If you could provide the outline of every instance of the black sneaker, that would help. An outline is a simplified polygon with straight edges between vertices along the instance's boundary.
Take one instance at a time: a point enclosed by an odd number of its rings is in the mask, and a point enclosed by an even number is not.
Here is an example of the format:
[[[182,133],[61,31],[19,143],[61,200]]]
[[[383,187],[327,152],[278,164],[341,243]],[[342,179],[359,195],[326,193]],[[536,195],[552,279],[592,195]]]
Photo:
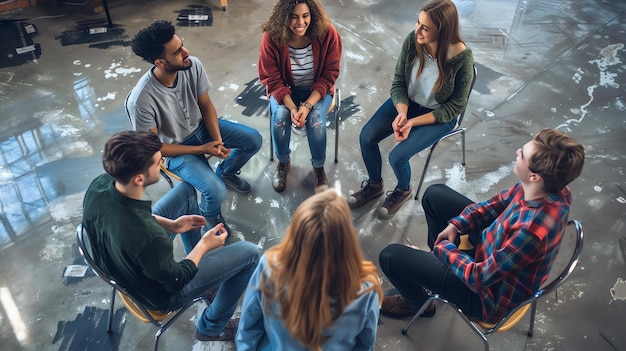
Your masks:
[[[350,208],[356,208],[360,207],[370,200],[375,198],[383,194],[384,190],[384,185],[382,181],[379,183],[373,183],[368,180],[364,180],[361,185],[361,189],[347,197],[347,201]]]
[[[245,180],[236,175],[230,176],[223,176],[222,174],[222,180],[226,186],[239,193],[245,194],[250,192],[251,188],[250,184]]]
[[[226,223],[222,215],[218,214],[219,215],[215,218],[211,219],[207,219],[208,223],[207,222],[207,232],[209,230],[214,227],[219,223],[222,223],[224,227],[228,234],[227,238],[225,240],[226,242],[230,240],[232,233],[229,227]],[[203,231],[203,235],[206,231]]]
[[[197,340],[202,341],[234,341],[238,328],[240,318],[233,318],[228,321],[225,328],[223,332],[217,335],[213,336],[207,335],[202,333],[198,330],[196,330],[195,336]]]
[[[387,197],[383,204],[378,210],[379,218],[388,219],[392,217],[400,208],[411,196],[412,192],[411,188],[405,191],[397,188],[392,191],[387,192]]]

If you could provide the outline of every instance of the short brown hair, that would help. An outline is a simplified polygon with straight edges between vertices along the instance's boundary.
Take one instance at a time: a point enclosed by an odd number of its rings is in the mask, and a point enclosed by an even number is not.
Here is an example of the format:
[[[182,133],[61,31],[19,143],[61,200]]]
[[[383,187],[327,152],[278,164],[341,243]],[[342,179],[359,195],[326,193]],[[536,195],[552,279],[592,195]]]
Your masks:
[[[544,191],[548,193],[557,193],[581,174],[584,162],[584,150],[583,146],[570,136],[565,133],[555,129],[543,129],[532,139],[537,145],[537,149],[529,161],[529,167],[530,171],[540,174],[544,181]]]
[[[132,177],[138,174],[145,173],[152,164],[151,160],[155,153],[161,149],[162,143],[156,134],[151,132],[123,131],[115,134],[106,142],[102,161],[104,170],[119,183],[125,185],[129,182]]]

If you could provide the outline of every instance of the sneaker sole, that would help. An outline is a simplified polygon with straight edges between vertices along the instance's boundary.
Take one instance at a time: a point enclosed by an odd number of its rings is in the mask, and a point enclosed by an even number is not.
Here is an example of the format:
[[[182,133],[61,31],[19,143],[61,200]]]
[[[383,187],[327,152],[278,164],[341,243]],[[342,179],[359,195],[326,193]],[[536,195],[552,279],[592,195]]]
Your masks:
[[[389,219],[393,217],[400,209],[410,198],[412,196],[407,196],[407,198],[398,205],[396,211],[395,211],[391,213],[384,214],[380,212],[382,208],[382,207],[377,211],[379,219]],[[411,195],[412,193],[412,188],[411,190]]]
[[[348,202],[349,207],[352,209],[356,209],[361,207],[367,203],[368,202],[384,194],[384,190],[383,188],[380,192],[375,194],[364,200],[360,203],[357,202],[353,203]]]

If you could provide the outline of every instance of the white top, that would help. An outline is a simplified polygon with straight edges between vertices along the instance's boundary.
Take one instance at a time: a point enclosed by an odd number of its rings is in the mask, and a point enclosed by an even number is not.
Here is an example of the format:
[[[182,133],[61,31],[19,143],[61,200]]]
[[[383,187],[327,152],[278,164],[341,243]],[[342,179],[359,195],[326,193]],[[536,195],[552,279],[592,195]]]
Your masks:
[[[294,86],[300,88],[310,88],[314,82],[314,62],[313,57],[312,44],[310,44],[305,47],[300,49],[289,46],[289,53],[292,73],[294,81]]]
[[[434,86],[439,74],[437,64],[437,60],[432,58],[425,53],[425,64],[422,72],[416,80],[416,77],[419,66],[419,60],[416,59],[412,66],[411,77],[408,86],[408,95],[409,99],[423,107],[435,110],[441,106],[435,99],[435,93],[433,90]]]

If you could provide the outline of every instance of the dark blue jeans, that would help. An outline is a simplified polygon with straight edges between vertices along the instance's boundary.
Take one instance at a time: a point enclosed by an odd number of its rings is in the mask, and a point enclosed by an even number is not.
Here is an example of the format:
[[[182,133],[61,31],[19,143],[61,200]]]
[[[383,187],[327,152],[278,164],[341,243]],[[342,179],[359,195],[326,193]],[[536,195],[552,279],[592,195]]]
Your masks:
[[[428,290],[434,293],[438,293],[450,301],[456,304],[468,315],[474,318],[482,319],[482,303],[478,294],[469,289],[462,280],[457,277],[451,269],[448,264],[430,252],[419,250],[400,244],[390,244],[379,254],[379,263],[382,270],[394,286],[409,303],[419,309],[428,299]],[[432,244],[437,236],[447,225],[447,221],[461,212],[472,201],[444,185],[433,185],[426,190],[422,200],[428,224],[429,246],[432,250]]]
[[[415,127],[411,131],[407,139],[397,144],[389,154],[389,161],[397,179],[397,187],[407,191],[410,187],[411,171],[409,162],[411,157],[433,144],[441,137],[454,128],[456,119],[449,122]],[[391,99],[388,99],[375,113],[362,129],[360,136],[360,146],[363,159],[368,172],[369,180],[377,182],[382,181],[382,159],[379,144],[382,140],[393,134],[392,124],[398,113]],[[432,111],[422,107],[418,104],[410,101],[407,116],[417,116]]]

